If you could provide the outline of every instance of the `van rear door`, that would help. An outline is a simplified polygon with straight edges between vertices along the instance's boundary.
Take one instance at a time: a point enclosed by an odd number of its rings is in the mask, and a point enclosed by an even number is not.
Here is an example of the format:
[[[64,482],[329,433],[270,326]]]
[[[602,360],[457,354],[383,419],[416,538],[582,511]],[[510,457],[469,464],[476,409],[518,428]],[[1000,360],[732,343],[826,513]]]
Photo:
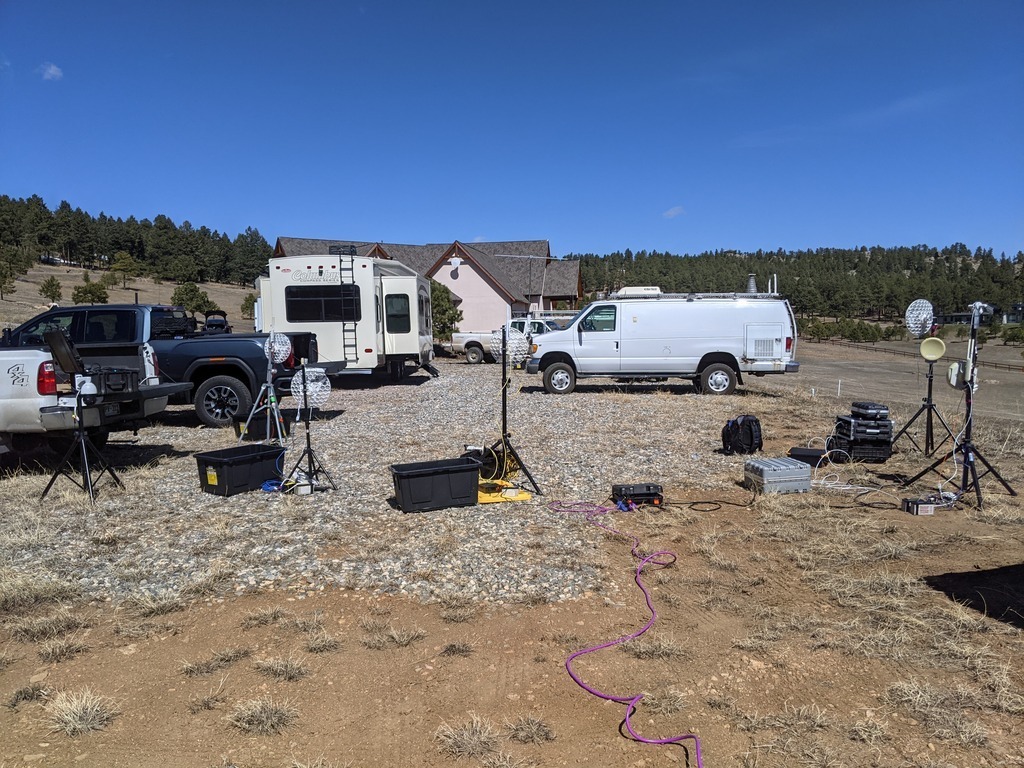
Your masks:
[[[783,357],[784,347],[784,332],[782,323],[747,323],[745,327],[744,357],[749,360],[778,360]]]
[[[620,339],[619,308],[615,305],[597,305],[584,315],[573,327],[574,357],[579,373],[620,373]]]

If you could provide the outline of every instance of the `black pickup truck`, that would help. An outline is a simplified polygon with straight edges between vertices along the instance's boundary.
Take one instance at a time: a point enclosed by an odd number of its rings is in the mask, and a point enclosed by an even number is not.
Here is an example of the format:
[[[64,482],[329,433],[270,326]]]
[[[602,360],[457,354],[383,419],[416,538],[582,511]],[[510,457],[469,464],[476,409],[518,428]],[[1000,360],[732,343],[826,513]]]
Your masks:
[[[191,398],[200,421],[209,426],[229,426],[232,421],[246,418],[261,387],[267,381],[268,361],[264,349],[268,334],[242,334],[219,332],[197,332],[191,317],[180,307],[138,304],[54,307],[12,330],[5,328],[0,346],[42,346],[46,330],[62,329],[83,355],[88,355],[91,347],[122,343],[148,344],[155,354],[161,382],[192,383]],[[289,334],[293,350],[288,359],[274,366],[273,383],[278,392],[287,387],[294,366],[301,357],[315,363],[317,358],[315,335],[307,333]]]

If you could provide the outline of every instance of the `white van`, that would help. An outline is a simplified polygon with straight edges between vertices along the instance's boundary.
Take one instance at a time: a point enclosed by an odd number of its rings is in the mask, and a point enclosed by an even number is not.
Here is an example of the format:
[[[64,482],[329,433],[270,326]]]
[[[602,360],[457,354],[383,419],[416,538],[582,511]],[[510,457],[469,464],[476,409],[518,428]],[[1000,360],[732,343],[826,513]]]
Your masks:
[[[547,333],[534,339],[526,372],[543,374],[544,387],[551,394],[571,394],[578,378],[601,377],[628,379],[679,377],[692,380],[701,393],[732,394],[744,373],[760,375],[798,372],[799,364],[794,359],[797,333],[795,319],[788,302],[776,294],[748,293],[722,294],[663,294],[658,288],[625,288],[613,297],[587,306],[561,331]]]

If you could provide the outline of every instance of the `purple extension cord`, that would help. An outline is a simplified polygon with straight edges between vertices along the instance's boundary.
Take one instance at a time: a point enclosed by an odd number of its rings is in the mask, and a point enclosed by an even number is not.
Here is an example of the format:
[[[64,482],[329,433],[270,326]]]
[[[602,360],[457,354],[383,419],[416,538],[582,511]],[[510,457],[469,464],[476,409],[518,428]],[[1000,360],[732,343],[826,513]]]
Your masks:
[[[693,740],[697,768],[703,768],[699,736],[689,733],[662,739],[650,739],[640,735],[634,730],[630,718],[644,694],[618,696],[600,691],[586,683],[572,668],[573,661],[580,656],[622,644],[639,637],[648,631],[655,623],[657,616],[650,594],[641,579],[642,570],[650,563],[663,568],[672,565],[676,560],[676,555],[668,551],[659,551],[642,558],[639,553],[640,539],[633,535],[621,532],[595,519],[620,510],[584,502],[570,502],[554,501],[549,506],[552,510],[564,514],[583,514],[587,521],[613,534],[632,540],[631,554],[640,561],[636,567],[634,580],[642,592],[651,615],[642,628],[632,633],[599,645],[575,651],[565,661],[566,670],[575,683],[589,693],[602,699],[627,704],[624,722],[630,736],[640,742],[648,744],[673,744],[689,739]]]

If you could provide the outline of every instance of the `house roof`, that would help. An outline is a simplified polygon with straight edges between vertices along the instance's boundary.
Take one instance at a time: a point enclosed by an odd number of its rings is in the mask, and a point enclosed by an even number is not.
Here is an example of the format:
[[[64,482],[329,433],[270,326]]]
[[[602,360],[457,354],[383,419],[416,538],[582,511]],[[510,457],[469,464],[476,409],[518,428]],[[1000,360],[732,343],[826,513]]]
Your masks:
[[[395,259],[425,276],[433,276],[453,254],[470,259],[490,277],[498,288],[512,301],[528,303],[531,296],[575,299],[579,297],[580,274],[578,261],[562,261],[551,257],[549,243],[545,240],[487,242],[415,245],[357,241],[278,237],[273,256],[317,255],[329,253],[340,248],[354,247],[356,255]]]

